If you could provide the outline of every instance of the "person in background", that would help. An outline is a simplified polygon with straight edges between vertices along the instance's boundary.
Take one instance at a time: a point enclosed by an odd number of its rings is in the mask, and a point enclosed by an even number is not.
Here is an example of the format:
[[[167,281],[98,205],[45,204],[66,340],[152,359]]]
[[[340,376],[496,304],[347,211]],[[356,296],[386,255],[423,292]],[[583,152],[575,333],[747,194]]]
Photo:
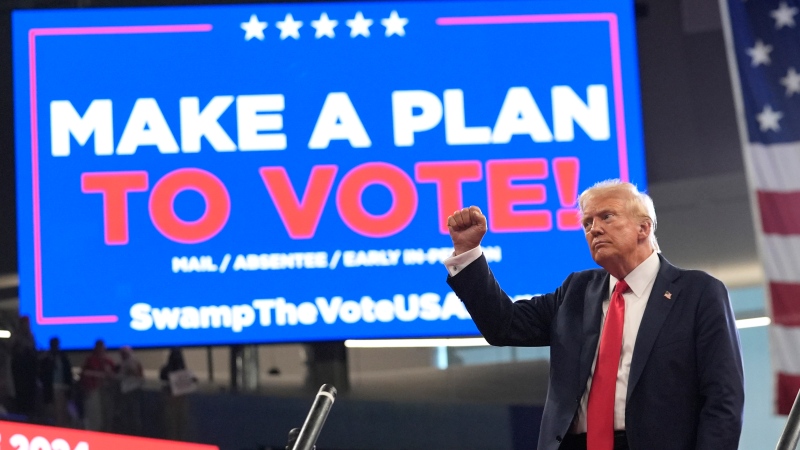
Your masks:
[[[188,407],[186,395],[196,389],[196,379],[187,369],[181,349],[176,347],[170,350],[166,364],[160,369],[160,378],[164,387],[165,397],[165,417],[167,438],[175,440],[188,440]]]
[[[13,380],[11,366],[13,339],[0,339],[0,415],[8,415],[14,408],[15,402]],[[8,325],[0,324],[1,328],[14,328]]]
[[[124,346],[120,348],[120,357],[119,372],[120,388],[119,407],[121,432],[126,434],[137,435],[141,435],[141,404],[142,388],[144,384],[144,377],[142,364],[134,355],[131,346]]]
[[[43,401],[48,418],[57,426],[66,427],[72,425],[68,407],[69,401],[71,397],[73,384],[72,365],[67,355],[61,351],[59,337],[51,337],[50,342],[50,348],[42,357],[39,364],[39,379],[42,385]]]
[[[16,402],[16,412],[32,418],[36,410],[38,357],[35,341],[31,331],[29,317],[21,316],[19,323],[19,327],[12,337],[11,366]]]
[[[83,364],[80,377],[80,385],[83,394],[84,420],[84,425],[87,430],[100,431],[109,431],[111,423],[111,414],[113,410],[109,409],[109,401],[106,388],[110,380],[115,376],[115,364],[107,355],[104,341],[100,338],[96,343],[93,351],[86,359]]]

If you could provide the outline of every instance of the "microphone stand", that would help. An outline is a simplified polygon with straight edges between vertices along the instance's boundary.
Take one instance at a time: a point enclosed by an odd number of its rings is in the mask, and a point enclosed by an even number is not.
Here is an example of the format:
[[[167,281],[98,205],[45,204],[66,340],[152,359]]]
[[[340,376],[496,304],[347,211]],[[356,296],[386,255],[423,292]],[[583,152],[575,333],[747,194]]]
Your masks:
[[[301,429],[296,428],[290,429],[286,450],[315,450],[315,444],[337,394],[335,387],[327,384],[323,384],[318,392],[314,402],[304,423]]]

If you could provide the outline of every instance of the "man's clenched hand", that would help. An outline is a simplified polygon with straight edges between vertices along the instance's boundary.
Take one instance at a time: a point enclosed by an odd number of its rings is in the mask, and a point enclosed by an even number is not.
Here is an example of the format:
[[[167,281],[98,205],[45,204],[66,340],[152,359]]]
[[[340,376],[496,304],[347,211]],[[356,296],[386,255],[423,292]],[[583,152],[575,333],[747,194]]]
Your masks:
[[[481,241],[487,230],[487,222],[485,217],[477,206],[472,206],[456,211],[446,219],[449,231],[454,247],[456,256],[480,245]]]

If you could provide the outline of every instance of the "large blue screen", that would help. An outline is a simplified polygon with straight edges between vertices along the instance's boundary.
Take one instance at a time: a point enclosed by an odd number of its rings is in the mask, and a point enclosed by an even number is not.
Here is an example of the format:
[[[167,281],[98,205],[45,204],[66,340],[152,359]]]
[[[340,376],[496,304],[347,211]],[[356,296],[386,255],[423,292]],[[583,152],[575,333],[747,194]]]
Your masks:
[[[59,335],[65,348],[87,348],[101,336],[110,345],[154,346],[317,341],[357,338],[461,336],[478,334],[460,301],[448,289],[441,261],[451,253],[444,219],[458,207],[475,204],[487,214],[490,229],[482,245],[494,271],[511,297],[554,290],[570,271],[593,267],[574,208],[577,193],[598,181],[617,177],[645,187],[645,179],[632,2],[628,0],[555,1],[322,3],[14,12],[13,25],[20,279],[20,310],[30,316],[39,341]]]

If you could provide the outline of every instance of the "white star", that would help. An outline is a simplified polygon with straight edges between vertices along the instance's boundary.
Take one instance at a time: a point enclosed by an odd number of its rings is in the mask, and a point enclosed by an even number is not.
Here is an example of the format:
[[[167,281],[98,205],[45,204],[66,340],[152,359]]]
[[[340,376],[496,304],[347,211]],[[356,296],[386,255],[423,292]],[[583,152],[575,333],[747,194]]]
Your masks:
[[[350,37],[356,37],[360,35],[365,37],[369,37],[370,35],[369,27],[373,24],[373,19],[365,19],[362,13],[359,10],[354,18],[346,21],[347,26],[351,28]]]
[[[794,7],[789,7],[786,2],[781,2],[778,9],[770,11],[770,15],[776,20],[775,28],[780,29],[784,26],[788,26],[791,28],[795,27],[795,23],[794,16],[799,12],[798,8]]]
[[[311,21],[311,26],[316,29],[315,38],[319,39],[323,36],[326,36],[330,38],[334,38],[335,34],[333,29],[338,25],[338,21],[329,19],[327,13],[323,12],[318,20]]]
[[[264,37],[264,29],[268,26],[267,22],[260,22],[254,13],[250,18],[249,22],[241,23],[241,27],[246,33],[244,38],[247,42],[253,38],[256,38],[263,41]]]
[[[771,61],[769,54],[773,49],[773,46],[769,45],[765,45],[760,39],[756,41],[755,46],[751,48],[747,48],[746,53],[752,58],[751,63],[753,67],[757,67],[760,64],[770,65]]]
[[[780,130],[780,126],[778,122],[783,116],[783,113],[777,111],[773,111],[770,105],[766,105],[761,113],[757,114],[756,118],[759,123],[760,129],[763,133],[769,130],[776,131],[776,132]]]
[[[284,20],[276,22],[276,27],[281,30],[280,39],[283,40],[289,37],[296,39],[300,38],[299,30],[302,26],[303,22],[301,21],[295,21],[291,13],[287,13]]]
[[[789,97],[796,93],[800,93],[800,75],[795,71],[794,67],[790,67],[787,72],[786,77],[780,79],[781,84],[786,87],[786,96]]]
[[[408,22],[408,18],[400,18],[397,11],[392,11],[389,17],[381,20],[381,24],[386,28],[385,35],[387,37],[397,34],[399,36],[405,36],[405,32],[404,27]]]

